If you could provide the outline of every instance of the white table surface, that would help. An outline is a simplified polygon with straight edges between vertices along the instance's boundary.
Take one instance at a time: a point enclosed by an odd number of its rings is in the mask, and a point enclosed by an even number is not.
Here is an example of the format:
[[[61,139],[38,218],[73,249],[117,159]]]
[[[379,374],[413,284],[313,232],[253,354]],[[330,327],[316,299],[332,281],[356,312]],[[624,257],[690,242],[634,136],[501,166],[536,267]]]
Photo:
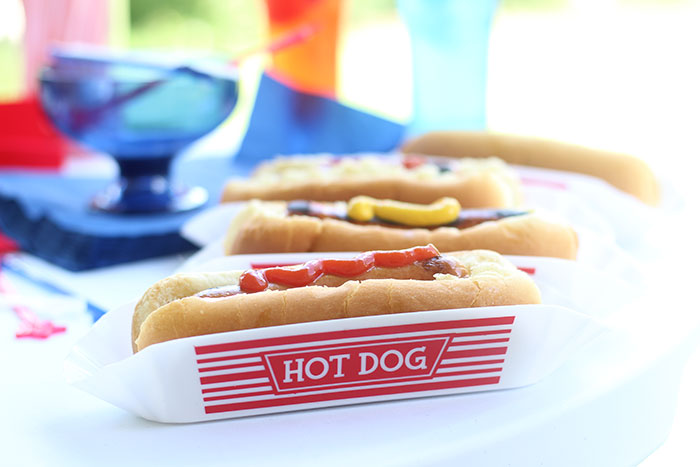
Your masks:
[[[495,419],[503,421],[503,430],[496,429],[484,442],[483,452],[476,460],[493,459],[496,465],[517,460],[517,465],[554,465],[570,453],[558,452],[556,446],[542,450],[542,439],[565,433],[580,438],[551,441],[559,446],[578,445],[592,449],[583,458],[596,463],[579,462],[575,465],[619,465],[621,459],[635,464],[654,450],[671,427],[671,439],[641,465],[694,465],[700,458],[694,447],[694,435],[700,408],[695,398],[700,380],[700,355],[695,351],[685,370],[679,392],[678,377],[700,333],[700,319],[688,322],[688,328],[678,332],[678,342],[668,341],[659,346],[628,346],[622,351],[613,353],[598,368],[586,363],[586,355],[578,355],[542,383],[516,390],[329,409],[189,425],[166,425],[145,421],[64,383],[61,373],[61,362],[74,342],[88,330],[91,324],[85,313],[69,309],[54,317],[56,322],[68,324],[68,332],[45,341],[17,340],[12,336],[16,323],[11,313],[0,313],[0,371],[7,376],[0,387],[0,448],[7,465],[139,465],[150,463],[189,465],[205,459],[207,465],[230,465],[236,447],[241,465],[275,465],[283,459],[289,465],[311,465],[315,451],[319,465],[354,465],[374,459],[384,465],[463,465],[465,452],[474,460],[474,445],[459,435],[481,425],[492,430]],[[55,280],[63,276],[87,294],[92,301],[108,307],[121,301],[121,297],[140,293],[144,281],[154,280],[179,265],[183,257],[174,257],[87,273],[68,273],[46,266],[45,271]],[[601,426],[593,416],[603,407],[616,426]],[[536,418],[512,398],[522,399],[542,409]],[[508,455],[492,444],[500,437],[513,440]],[[128,278],[113,283],[109,293],[95,292],[106,278]],[[615,453],[613,463],[601,462],[601,452]],[[332,436],[347,437],[358,446],[349,447]],[[379,430],[387,430],[386,442],[376,442]],[[673,425],[675,394],[679,393],[679,407]],[[626,390],[628,380],[638,385],[639,391]],[[40,266],[41,261],[24,256],[30,265]],[[18,281],[20,291],[29,291],[29,286]],[[621,449],[614,436],[630,445]],[[618,374],[625,365],[627,373],[621,380]],[[511,401],[513,414],[503,409]],[[587,440],[585,435],[606,433]],[[306,427],[315,439],[303,435]],[[315,441],[324,441],[323,447],[314,447]],[[275,449],[274,454],[266,454],[265,449]],[[649,378],[663,380],[659,385]],[[262,439],[269,431],[271,439]],[[425,432],[416,423],[423,423]]]
[[[512,462],[522,465],[560,465],[565,458],[568,465],[618,465],[622,464],[663,465],[692,465],[700,460],[693,443],[700,408],[695,398],[700,381],[700,356],[695,349],[700,335],[700,314],[688,295],[669,296],[667,313],[683,325],[676,332],[659,322],[660,339],[653,332],[637,339],[635,345],[611,348],[610,357],[599,361],[599,367],[579,354],[550,377],[532,387],[456,397],[454,407],[445,397],[347,407],[190,425],[164,425],[145,421],[64,383],[61,373],[62,361],[74,342],[87,332],[91,324],[87,314],[75,302],[59,303],[48,314],[59,324],[68,324],[68,332],[43,341],[14,339],[16,319],[6,308],[0,315],[0,371],[8,376],[0,387],[0,448],[10,465],[94,465],[98,458],[101,466],[163,462],[184,465],[204,459],[208,465],[227,464],[229,459],[221,460],[211,452],[227,453],[235,447],[242,465],[278,464],[283,459],[289,465],[309,465],[312,451],[321,466],[331,462],[348,465],[380,459],[384,465],[459,465],[467,460],[497,465]],[[77,273],[68,272],[24,253],[18,255],[25,265],[65,289],[71,290],[107,310],[141,294],[150,284],[178,268],[188,258],[185,254]],[[668,250],[672,257],[684,261],[676,252],[683,250],[691,231],[675,239],[677,244]],[[15,277],[12,281],[23,295],[33,295],[33,286]],[[574,464],[570,457],[572,448],[589,451]],[[520,397],[537,406],[537,417],[523,408]],[[459,436],[481,426],[490,433],[467,436]],[[294,444],[313,446],[310,436],[324,441],[323,447],[298,447]],[[352,440],[358,447],[349,448],[333,436]],[[500,439],[508,440],[510,452],[497,447]],[[269,445],[276,445],[275,455],[264,455]],[[513,413],[504,413],[502,405],[512,404]],[[547,439],[555,439],[559,450],[551,447]],[[386,442],[376,442],[384,429]],[[264,439],[268,431],[275,442]],[[660,450],[644,459],[663,443]],[[462,413],[456,417],[450,408]]]
[[[552,137],[639,154],[655,165],[692,185],[698,168],[697,110],[700,99],[697,86],[700,70],[694,57],[698,36],[698,2],[678,2],[677,6],[658,15],[654,7],[628,15],[622,10],[623,2],[573,2],[576,8],[553,19],[546,15],[503,15],[496,19],[492,41],[493,55],[489,93],[489,124],[493,129]],[[3,307],[0,317],[0,464],[44,466],[196,464],[196,451],[204,446],[227,455],[219,463],[229,465],[239,459],[226,449],[239,434],[233,421],[184,427],[153,424],[140,419],[63,383],[60,364],[74,342],[89,329],[90,319],[78,309],[54,317],[56,322],[68,324],[68,332],[43,341],[14,339],[16,318]],[[668,437],[658,446],[649,446],[649,457],[639,460],[641,466],[700,465],[697,435],[700,429],[700,352],[692,335],[676,364],[683,368],[676,400],[668,399],[672,420],[658,419],[659,425],[669,422]],[[84,273],[68,273],[37,262],[44,273],[87,296],[106,309],[141,293],[146,285],[175,269],[186,257],[176,256]],[[303,420],[316,419],[319,413],[311,411],[298,417],[282,416],[274,420],[275,429],[263,444],[272,451],[279,442],[290,452],[299,453],[289,463],[311,457],[315,439],[294,447],[279,439],[287,431],[304,431]],[[370,34],[366,37],[382,60],[395,53],[406,55],[405,35],[399,43],[385,36],[379,40]],[[400,90],[392,84],[405,82],[396,77],[408,70],[404,67],[382,75],[393,91],[363,98],[380,108]],[[446,454],[431,451],[429,442],[414,439],[426,457],[415,456],[415,464],[421,465]],[[349,50],[356,44],[356,57],[366,58],[363,41],[348,42]],[[246,424],[258,430],[269,418],[250,419]],[[695,300],[687,300],[688,313],[700,312]],[[382,415],[391,416],[394,406],[387,404],[378,410]],[[334,411],[357,410],[369,420],[371,411],[364,407]],[[600,15],[602,4],[615,5]],[[105,283],[103,279],[118,277],[117,282]],[[207,432],[206,442],[195,434]],[[402,433],[411,434],[408,429],[397,427]],[[415,405],[431,407],[430,401]]]

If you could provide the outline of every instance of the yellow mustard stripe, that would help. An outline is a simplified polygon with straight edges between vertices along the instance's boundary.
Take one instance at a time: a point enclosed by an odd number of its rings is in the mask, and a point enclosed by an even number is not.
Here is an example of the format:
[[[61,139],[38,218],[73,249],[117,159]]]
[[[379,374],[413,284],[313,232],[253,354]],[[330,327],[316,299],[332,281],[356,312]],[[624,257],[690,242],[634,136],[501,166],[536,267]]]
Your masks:
[[[425,205],[402,202],[391,200],[380,200],[366,196],[357,196],[348,201],[347,212],[348,217],[358,222],[367,222],[376,217],[380,219],[408,226],[423,227],[449,224],[457,220],[461,210],[459,202],[455,198],[445,197],[440,199],[429,205]]]

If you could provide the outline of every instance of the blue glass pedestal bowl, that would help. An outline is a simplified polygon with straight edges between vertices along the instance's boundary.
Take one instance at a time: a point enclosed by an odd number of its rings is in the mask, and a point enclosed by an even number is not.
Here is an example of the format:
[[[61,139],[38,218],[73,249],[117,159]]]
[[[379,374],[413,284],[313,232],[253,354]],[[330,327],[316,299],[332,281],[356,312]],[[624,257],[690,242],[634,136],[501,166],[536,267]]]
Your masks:
[[[182,149],[213,130],[224,121],[234,108],[238,97],[238,79],[235,71],[228,66],[189,62],[183,66],[159,61],[106,56],[62,53],[54,54],[52,65],[43,70],[40,79],[40,98],[45,112],[60,131],[88,147],[112,155],[119,167],[119,178],[92,199],[92,207],[99,210],[118,213],[182,212],[205,204],[209,195],[202,187],[174,186],[169,175],[172,161]]]

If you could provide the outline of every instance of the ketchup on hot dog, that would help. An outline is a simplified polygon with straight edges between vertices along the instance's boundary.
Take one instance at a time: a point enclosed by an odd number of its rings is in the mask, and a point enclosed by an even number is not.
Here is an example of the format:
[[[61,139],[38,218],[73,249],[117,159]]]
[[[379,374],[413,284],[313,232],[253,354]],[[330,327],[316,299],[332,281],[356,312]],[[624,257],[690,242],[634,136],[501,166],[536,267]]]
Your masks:
[[[447,274],[462,277],[467,273],[450,258],[442,256],[434,246],[429,245],[394,251],[380,251],[365,253],[350,259],[334,259],[314,260],[295,267],[275,267],[248,270],[241,274],[238,284],[211,288],[198,293],[197,297],[214,299],[228,297],[239,294],[308,286],[338,283],[338,279],[361,280],[380,277],[400,277],[421,280],[429,280],[434,278],[435,274]]]
[[[433,245],[421,247],[415,247],[410,249],[394,251],[380,251],[367,253],[351,259],[335,259],[313,260],[308,262],[297,268],[272,268],[261,270],[249,270],[243,273],[239,280],[239,285],[242,292],[250,293],[264,291],[272,283],[290,287],[301,287],[309,285],[325,273],[343,277],[353,277],[358,276],[374,267],[400,267],[436,257],[441,255]]]

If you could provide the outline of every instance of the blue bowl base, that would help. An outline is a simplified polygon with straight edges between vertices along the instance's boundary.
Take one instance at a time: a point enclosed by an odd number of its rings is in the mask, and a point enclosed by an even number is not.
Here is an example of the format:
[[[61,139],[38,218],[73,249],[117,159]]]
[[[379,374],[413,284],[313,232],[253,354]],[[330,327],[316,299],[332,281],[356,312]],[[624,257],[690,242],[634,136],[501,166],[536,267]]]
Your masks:
[[[148,177],[123,178],[111,184],[104,190],[93,197],[91,201],[91,208],[103,212],[119,214],[142,214],[165,213],[176,213],[189,211],[204,206],[209,198],[207,190],[200,186],[188,187],[180,186],[172,188],[165,177],[157,176],[146,176]]]

